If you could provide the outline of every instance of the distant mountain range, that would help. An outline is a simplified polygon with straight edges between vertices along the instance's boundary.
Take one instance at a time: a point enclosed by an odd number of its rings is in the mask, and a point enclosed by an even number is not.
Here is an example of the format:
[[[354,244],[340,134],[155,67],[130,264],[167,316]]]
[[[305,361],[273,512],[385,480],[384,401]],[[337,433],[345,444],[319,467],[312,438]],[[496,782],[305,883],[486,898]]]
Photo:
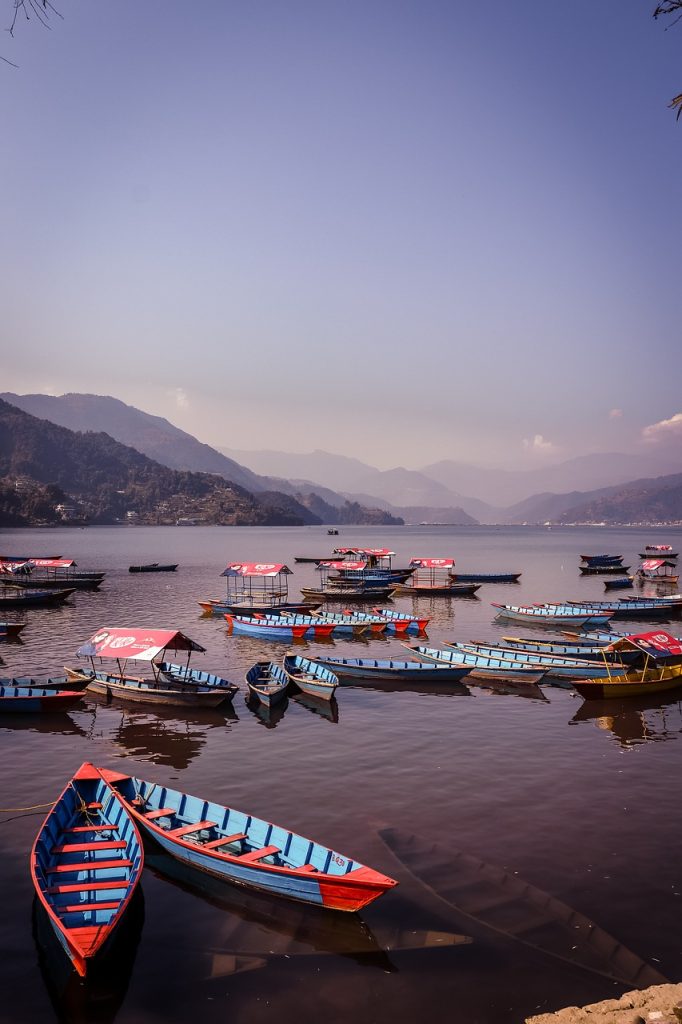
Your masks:
[[[70,394],[59,396],[6,394],[1,397],[30,413],[77,431],[101,430],[171,469],[208,472],[248,491],[255,500],[306,522],[348,523],[435,522],[452,524],[503,523],[671,521],[682,518],[682,509],[676,509],[675,478],[682,469],[682,455],[651,456],[610,453],[583,456],[541,469],[521,471],[483,469],[445,460],[415,471],[399,467],[382,471],[359,460],[318,450],[303,454],[211,448],[163,418],[151,415],[108,396]],[[475,488],[475,497],[460,492],[465,486]]]

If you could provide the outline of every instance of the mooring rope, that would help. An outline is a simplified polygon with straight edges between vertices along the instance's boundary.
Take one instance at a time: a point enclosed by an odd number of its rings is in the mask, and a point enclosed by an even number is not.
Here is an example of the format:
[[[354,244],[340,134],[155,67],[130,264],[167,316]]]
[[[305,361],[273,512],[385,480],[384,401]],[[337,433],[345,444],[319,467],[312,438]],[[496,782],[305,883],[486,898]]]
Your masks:
[[[52,802],[22,807],[0,807],[0,813],[8,813],[38,810],[54,806],[56,801],[50,801]]]

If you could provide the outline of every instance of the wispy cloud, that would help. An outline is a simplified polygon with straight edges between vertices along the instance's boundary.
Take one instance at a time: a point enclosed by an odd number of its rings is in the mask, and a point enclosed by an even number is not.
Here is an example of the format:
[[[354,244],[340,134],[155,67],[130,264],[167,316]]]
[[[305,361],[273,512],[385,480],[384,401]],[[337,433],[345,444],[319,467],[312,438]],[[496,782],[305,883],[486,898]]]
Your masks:
[[[524,449],[532,453],[542,455],[549,455],[557,453],[559,449],[557,446],[540,434],[536,434],[530,439],[523,439],[523,445]]]
[[[657,443],[673,440],[682,440],[682,412],[678,412],[671,417],[645,427],[642,432],[642,437],[644,441]]]
[[[169,396],[173,398],[178,408],[184,410],[188,409],[190,405],[189,399],[185,390],[181,387],[177,387],[169,391]]]
[[[609,412],[609,419],[620,419],[623,415],[623,410],[619,408],[612,408]]]

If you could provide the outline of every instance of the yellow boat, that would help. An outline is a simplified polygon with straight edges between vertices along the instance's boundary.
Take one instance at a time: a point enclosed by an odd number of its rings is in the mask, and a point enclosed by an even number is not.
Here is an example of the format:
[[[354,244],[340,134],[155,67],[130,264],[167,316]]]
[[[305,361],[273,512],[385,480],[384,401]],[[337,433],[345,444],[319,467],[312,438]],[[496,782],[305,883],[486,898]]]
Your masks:
[[[573,680],[573,686],[584,699],[639,697],[666,691],[682,686],[682,641],[660,629],[649,633],[624,637],[606,647],[605,651],[637,650],[645,656],[643,667],[612,678]]]

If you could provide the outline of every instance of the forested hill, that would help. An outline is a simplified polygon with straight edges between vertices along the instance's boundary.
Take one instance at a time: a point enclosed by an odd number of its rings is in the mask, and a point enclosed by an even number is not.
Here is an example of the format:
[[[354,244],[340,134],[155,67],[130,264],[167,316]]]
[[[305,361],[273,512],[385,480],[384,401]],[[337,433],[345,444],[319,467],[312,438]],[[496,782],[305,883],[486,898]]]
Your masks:
[[[54,510],[57,504],[69,506],[75,518],[94,523],[112,523],[126,518],[129,513],[136,513],[137,522],[173,523],[181,516],[195,517],[207,523],[229,525],[298,525],[321,522],[319,517],[287,496],[272,493],[259,499],[245,489],[214,474],[171,470],[102,433],[78,433],[30,415],[0,399],[0,525],[28,525],[61,521],[64,513]]]

